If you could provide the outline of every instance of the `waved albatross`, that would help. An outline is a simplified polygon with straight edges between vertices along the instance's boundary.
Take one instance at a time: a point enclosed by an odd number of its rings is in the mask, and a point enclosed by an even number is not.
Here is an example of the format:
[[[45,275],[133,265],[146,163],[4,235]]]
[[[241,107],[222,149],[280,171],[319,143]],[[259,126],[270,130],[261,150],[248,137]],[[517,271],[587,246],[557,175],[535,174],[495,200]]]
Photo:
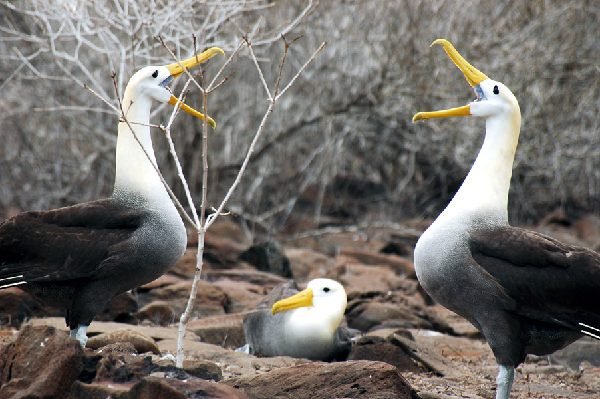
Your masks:
[[[87,328],[96,314],[100,312],[114,296],[158,278],[181,257],[186,247],[186,230],[179,214],[155,170],[156,164],[149,127],[149,119],[152,100],[176,105],[178,101],[168,90],[167,85],[185,70],[181,67],[191,68],[223,52],[220,48],[211,48],[180,63],[163,66],[147,66],[135,73],[128,83],[122,101],[123,111],[130,124],[119,121],[116,154],[116,171],[113,195],[109,198],[46,211],[24,212],[0,224],[0,289],[18,285],[44,302],[66,309],[66,323],[74,337],[84,346],[87,340]],[[203,120],[204,115],[180,102],[183,110]],[[130,127],[135,131],[143,149],[134,137]],[[208,119],[213,127],[215,122]]]
[[[244,333],[250,354],[268,357],[275,356],[287,356],[317,360],[342,360],[348,355],[351,345],[351,333],[349,329],[339,326],[343,318],[347,302],[346,293],[342,285],[334,280],[319,278],[310,281],[305,290],[299,292],[293,282],[275,288],[255,310],[244,317]]]
[[[514,378],[514,370],[525,358],[526,354],[546,355],[566,346],[585,334],[600,340],[600,254],[584,248],[567,245],[539,233],[510,226],[508,222],[507,205],[512,168],[520,130],[521,117],[519,105],[513,93],[502,83],[491,79],[468,63],[447,40],[439,39],[432,44],[440,44],[474,89],[477,99],[466,106],[440,111],[416,113],[412,121],[470,115],[485,118],[486,132],[483,145],[471,169],[457,193],[446,208],[418,240],[414,253],[416,273],[421,285],[436,301],[467,319],[482,332],[493,352],[499,366],[496,399],[508,399]]]

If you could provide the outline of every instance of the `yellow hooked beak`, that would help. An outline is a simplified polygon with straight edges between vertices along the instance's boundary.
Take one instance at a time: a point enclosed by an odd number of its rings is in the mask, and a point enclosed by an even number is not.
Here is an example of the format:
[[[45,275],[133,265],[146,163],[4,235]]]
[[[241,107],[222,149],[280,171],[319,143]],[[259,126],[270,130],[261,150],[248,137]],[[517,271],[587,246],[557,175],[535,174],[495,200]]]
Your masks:
[[[478,70],[465,60],[448,40],[444,39],[436,39],[431,45],[441,45],[450,58],[454,63],[463,73],[467,81],[471,87],[475,87],[488,78],[485,74]],[[470,109],[469,105],[438,111],[426,112],[419,112],[414,115],[412,121],[415,122],[419,120],[438,118],[444,118],[456,116],[467,116],[471,115]]]
[[[308,307],[313,305],[313,293],[312,288],[308,288],[294,295],[276,302],[272,307],[272,314],[290,310],[302,307]]]
[[[213,47],[201,53],[180,62],[167,65],[166,66],[170,73],[171,77],[175,78],[182,74],[186,69],[190,69],[198,65],[207,61],[214,56],[219,54],[224,55],[224,51],[217,47]],[[212,118],[201,113],[184,103],[179,101],[175,96],[170,96],[168,103],[174,106],[179,105],[183,111],[202,120],[206,120],[209,125],[213,128],[216,128],[216,123]]]

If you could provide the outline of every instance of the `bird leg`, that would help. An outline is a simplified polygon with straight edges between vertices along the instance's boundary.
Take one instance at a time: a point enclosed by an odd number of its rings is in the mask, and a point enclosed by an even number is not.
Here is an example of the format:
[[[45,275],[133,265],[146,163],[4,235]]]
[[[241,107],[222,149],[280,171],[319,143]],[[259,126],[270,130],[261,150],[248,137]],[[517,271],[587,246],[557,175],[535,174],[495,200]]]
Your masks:
[[[79,327],[75,329],[71,329],[70,332],[70,336],[78,340],[82,347],[83,349],[86,345],[86,343],[88,339],[87,334],[87,330],[88,326],[84,325],[79,325]]]
[[[497,387],[496,394],[496,399],[509,399],[509,397],[514,379],[514,373],[515,371],[514,367],[499,365],[499,371],[496,380]]]

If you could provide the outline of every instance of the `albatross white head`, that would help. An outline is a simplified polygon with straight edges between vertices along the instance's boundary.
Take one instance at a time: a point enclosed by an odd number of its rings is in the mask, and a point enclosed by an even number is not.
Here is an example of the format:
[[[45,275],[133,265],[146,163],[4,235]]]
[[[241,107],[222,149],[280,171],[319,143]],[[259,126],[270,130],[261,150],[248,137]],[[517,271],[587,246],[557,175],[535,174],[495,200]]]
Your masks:
[[[152,100],[181,107],[184,111],[206,122],[214,128],[216,124],[212,118],[206,116],[181,102],[171,94],[168,85],[187,68],[189,69],[206,61],[218,54],[223,54],[223,50],[213,47],[195,56],[180,62],[162,66],[148,66],[141,69],[134,74],[129,81],[125,90],[122,102],[123,112],[126,120],[119,121],[116,160],[116,173],[114,193],[117,197],[130,194],[138,194],[149,200],[158,196],[163,200],[166,192],[155,170],[156,162],[151,140],[149,122]],[[150,157],[150,162],[146,154]]]
[[[302,340],[303,336],[308,341],[321,339],[331,341],[335,332],[343,318],[347,302],[346,293],[342,285],[334,280],[320,278],[309,281],[306,289],[292,296],[276,302],[272,307],[272,314],[286,312],[286,333]]]
[[[454,63],[463,73],[467,81],[474,89],[477,99],[465,106],[432,112],[420,112],[414,115],[413,122],[426,119],[460,116],[473,116],[486,118],[486,134],[484,143],[475,162],[461,187],[449,205],[438,219],[457,216],[461,217],[474,212],[483,213],[492,220],[499,223],[508,223],[507,211],[508,195],[514,158],[520,130],[521,116],[518,101],[511,91],[502,83],[489,78],[466,61],[448,40],[438,39],[431,44],[441,45]]]

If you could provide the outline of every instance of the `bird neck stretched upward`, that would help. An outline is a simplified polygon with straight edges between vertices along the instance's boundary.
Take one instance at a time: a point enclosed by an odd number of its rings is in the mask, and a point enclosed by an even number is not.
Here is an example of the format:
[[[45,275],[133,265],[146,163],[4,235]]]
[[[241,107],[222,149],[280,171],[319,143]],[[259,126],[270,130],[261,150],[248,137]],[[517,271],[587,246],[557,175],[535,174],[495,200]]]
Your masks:
[[[136,99],[131,99],[126,93],[123,100],[124,111],[127,122],[121,120],[118,125],[118,134],[116,152],[116,166],[115,183],[113,197],[142,197],[145,201],[158,204],[162,203],[171,204],[170,198],[155,169],[157,165],[151,138],[149,123],[151,104],[151,99],[142,96]]]
[[[486,119],[486,135],[482,147],[471,169],[460,188],[441,216],[460,217],[476,214],[485,214],[493,223],[508,224],[507,208],[508,204],[508,195],[512,173],[512,168],[519,136],[521,117],[517,108],[515,111],[501,114]]]

